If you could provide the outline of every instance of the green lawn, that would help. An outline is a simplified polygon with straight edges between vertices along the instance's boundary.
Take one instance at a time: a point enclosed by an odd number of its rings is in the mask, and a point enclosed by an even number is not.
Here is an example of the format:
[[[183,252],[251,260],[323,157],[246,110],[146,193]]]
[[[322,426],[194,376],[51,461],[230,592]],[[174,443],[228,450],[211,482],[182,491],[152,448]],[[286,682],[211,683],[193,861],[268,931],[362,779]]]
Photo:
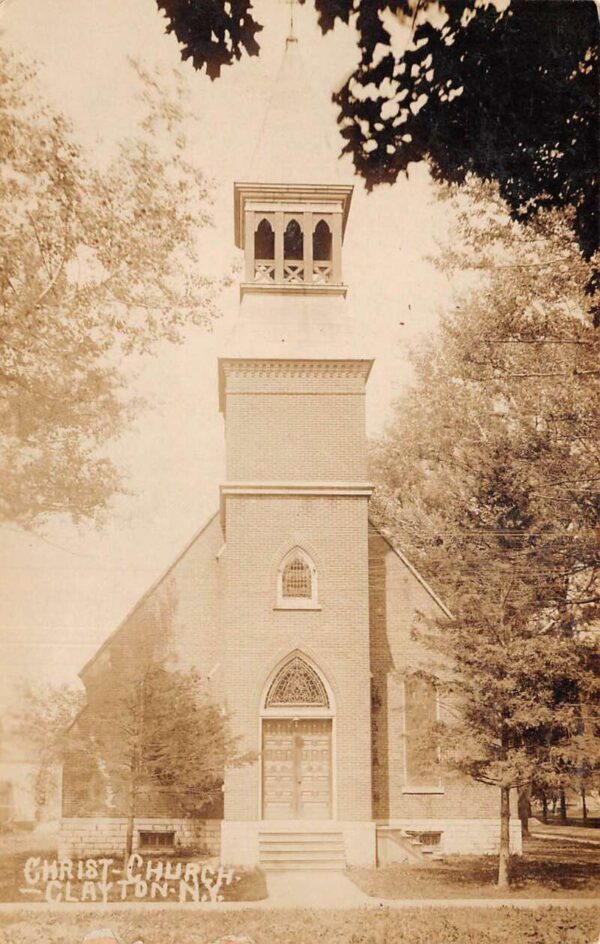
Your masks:
[[[376,944],[594,944],[600,929],[599,914],[594,910],[545,909],[533,911],[507,908],[489,909],[449,909],[426,910],[416,909],[391,912],[366,910],[337,912],[284,911],[209,913],[171,911],[103,913],[96,916],[88,913],[48,913],[31,916],[31,912],[11,915],[0,914],[0,943],[5,944],[79,944],[86,933],[94,929],[109,928],[119,933],[127,944],[139,938],[146,944],[209,944],[226,935],[246,935],[256,944]]]
[[[365,893],[378,898],[480,898],[507,897],[506,892],[495,888],[497,861],[495,857],[451,856],[444,860],[432,862],[423,867],[394,864],[378,870],[356,869],[349,870],[348,875]],[[523,856],[511,858],[511,888],[508,896],[521,898],[576,897],[600,897],[600,847],[557,839],[531,839],[525,843]]]

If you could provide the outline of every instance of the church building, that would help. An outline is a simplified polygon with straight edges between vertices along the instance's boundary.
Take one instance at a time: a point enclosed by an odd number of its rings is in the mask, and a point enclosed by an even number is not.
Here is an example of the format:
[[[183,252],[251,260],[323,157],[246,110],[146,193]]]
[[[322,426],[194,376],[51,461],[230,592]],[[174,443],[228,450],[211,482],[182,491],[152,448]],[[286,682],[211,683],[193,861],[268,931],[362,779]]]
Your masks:
[[[134,847],[142,852],[196,847],[220,856],[225,865],[272,868],[339,868],[418,860],[438,854],[494,852],[499,842],[499,791],[456,777],[442,777],[418,735],[440,715],[435,692],[416,671],[428,657],[411,633],[419,613],[447,614],[443,603],[411,564],[370,522],[364,399],[373,362],[357,343],[343,275],[344,239],[351,212],[353,185],[340,179],[334,150],[328,150],[310,102],[296,42],[290,39],[247,179],[234,183],[234,241],[245,256],[238,317],[218,365],[219,401],[225,425],[226,467],[217,510],[160,580],[151,588],[80,673],[89,699],[81,721],[93,729],[95,695],[132,664],[144,639],[167,638],[184,665],[195,665],[228,711],[245,750],[256,752],[256,762],[224,771],[223,800],[200,821],[182,817],[167,806],[146,809],[135,822]],[[74,856],[108,854],[124,850],[127,817],[100,774],[65,764],[60,854]],[[512,824],[512,851],[520,851],[520,824]]]

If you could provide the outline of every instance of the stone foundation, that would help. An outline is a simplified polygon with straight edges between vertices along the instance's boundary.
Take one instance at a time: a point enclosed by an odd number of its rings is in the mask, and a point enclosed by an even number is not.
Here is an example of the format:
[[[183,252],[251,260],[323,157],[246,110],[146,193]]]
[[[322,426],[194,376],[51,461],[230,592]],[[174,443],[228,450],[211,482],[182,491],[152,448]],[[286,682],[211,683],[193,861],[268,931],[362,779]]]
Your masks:
[[[363,867],[374,867],[376,863],[376,822],[346,822],[340,824],[344,841],[344,852],[347,865]]]
[[[498,819],[451,819],[445,820],[424,819],[420,820],[389,820],[386,826],[413,832],[441,832],[440,846],[435,846],[435,851],[443,854],[488,855],[498,854],[500,838],[500,824]],[[520,821],[512,818],[510,826],[510,852],[519,856],[522,852],[522,838]],[[378,848],[378,862],[382,858]]]
[[[223,820],[221,835],[221,861],[224,865],[251,868],[257,866],[259,861],[259,831],[260,821],[239,821]]]
[[[60,858],[98,857],[116,854],[121,856],[125,850],[127,827],[127,818],[91,817],[64,818],[61,823],[58,852]],[[218,856],[220,852],[221,821],[214,820],[178,819],[141,817],[135,819],[133,842],[133,851],[139,851],[139,840],[140,832],[154,832],[159,833],[174,832],[175,851],[193,851],[212,856]]]

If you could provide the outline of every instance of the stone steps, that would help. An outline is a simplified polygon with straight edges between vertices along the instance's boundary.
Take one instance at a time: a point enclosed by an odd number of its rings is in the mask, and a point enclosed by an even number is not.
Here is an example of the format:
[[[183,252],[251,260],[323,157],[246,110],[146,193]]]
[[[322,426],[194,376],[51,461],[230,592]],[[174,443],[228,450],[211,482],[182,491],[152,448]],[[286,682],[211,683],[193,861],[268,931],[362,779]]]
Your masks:
[[[418,833],[398,827],[378,826],[378,834],[382,850],[382,857],[379,864],[387,864],[392,861],[401,861],[416,864],[443,858],[439,845],[426,843],[421,840]],[[395,851],[390,847],[395,847]]]
[[[345,870],[345,861],[343,837],[341,832],[320,829],[316,831],[304,832],[275,828],[261,830],[259,834],[259,859],[261,868],[265,870]]]

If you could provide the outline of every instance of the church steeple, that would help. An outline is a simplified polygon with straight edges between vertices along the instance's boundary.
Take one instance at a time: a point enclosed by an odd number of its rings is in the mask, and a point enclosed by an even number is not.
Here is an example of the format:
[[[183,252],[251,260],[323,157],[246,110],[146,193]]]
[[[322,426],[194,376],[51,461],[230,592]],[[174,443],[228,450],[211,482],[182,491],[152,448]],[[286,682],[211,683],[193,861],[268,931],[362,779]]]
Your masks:
[[[335,146],[328,144],[326,130],[331,120],[309,87],[297,42],[289,39],[262,126],[257,129],[258,142],[246,176],[234,184],[235,243],[244,251],[245,263],[240,288],[240,308],[221,360],[221,405],[224,409],[224,369],[232,358],[326,360],[359,357],[343,279],[343,243],[353,189],[352,184],[342,180]]]
[[[339,181],[339,171],[333,147],[328,146],[324,129],[328,123],[315,107],[315,98],[309,87],[296,40],[290,35],[246,180],[235,184],[236,244],[245,252],[245,276],[241,291],[312,291],[339,294],[345,291],[342,280],[342,244],[353,187]]]

